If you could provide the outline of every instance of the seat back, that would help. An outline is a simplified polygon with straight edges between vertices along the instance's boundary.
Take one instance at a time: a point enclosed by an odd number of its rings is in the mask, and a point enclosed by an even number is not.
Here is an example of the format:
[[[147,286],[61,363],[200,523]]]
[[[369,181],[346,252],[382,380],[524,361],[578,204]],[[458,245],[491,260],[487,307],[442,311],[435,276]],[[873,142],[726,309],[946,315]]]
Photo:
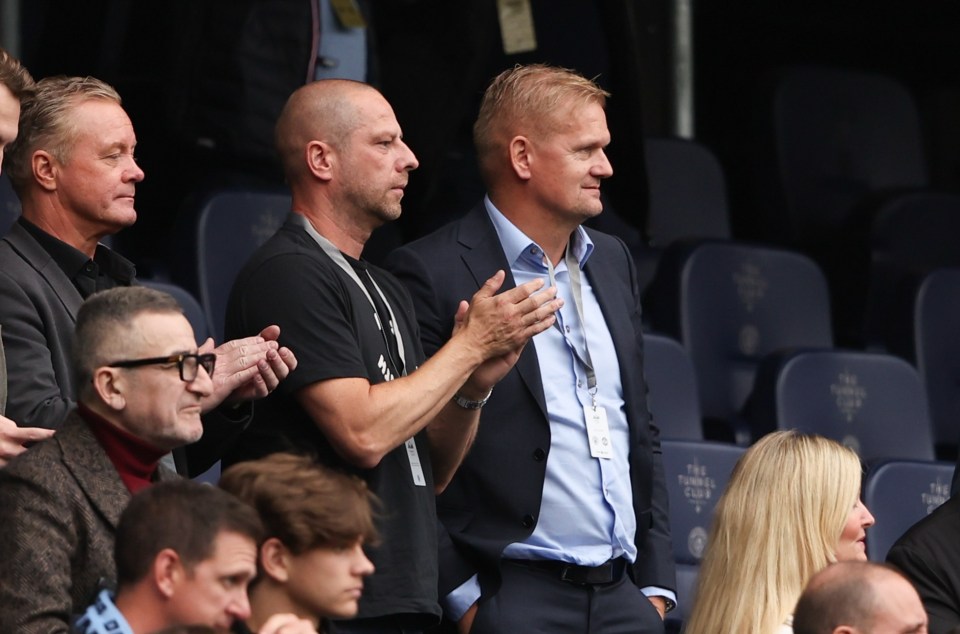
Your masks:
[[[938,446],[956,447],[960,439],[960,391],[957,387],[960,383],[960,319],[960,269],[939,269],[926,276],[917,293],[913,313],[914,363],[918,370],[923,382],[929,404],[934,440]]]
[[[138,282],[145,286],[167,293],[174,297],[180,305],[193,330],[198,345],[202,344],[211,334],[205,313],[198,301],[185,289],[178,285],[158,280],[138,278]]]
[[[863,501],[876,519],[876,524],[867,531],[867,555],[870,560],[883,562],[891,546],[912,526],[930,513],[950,497],[950,486],[955,464],[946,462],[888,460],[879,462],[871,467],[864,480]]]
[[[890,458],[933,461],[934,447],[926,398],[919,375],[911,365],[899,357],[887,354],[830,349],[808,349],[781,353],[765,360],[760,369],[750,408],[754,434],[762,432],[761,426],[774,424],[779,429],[795,429],[832,438],[853,449],[867,462]]]
[[[676,321],[653,322],[654,329],[677,336],[689,354],[696,371],[701,406],[705,417],[728,420],[735,420],[752,388],[757,365],[766,354],[789,346],[829,346],[833,344],[827,283],[819,267],[808,257],[790,250],[726,241],[704,241],[687,250],[669,248],[651,291],[658,291],[657,301],[670,304],[657,309],[676,310]]]
[[[865,305],[864,328],[868,344],[885,345],[900,333],[895,329],[902,328],[902,317],[909,314],[917,284],[928,273],[939,268],[960,267],[960,249],[956,248],[960,232],[960,194],[927,191],[907,193],[892,197],[879,207],[872,221],[869,242],[870,265],[868,291]]]
[[[923,149],[918,109],[908,89],[892,77],[850,69],[798,66],[786,70],[777,85],[773,101],[774,137],[778,175],[794,244],[814,245],[825,242],[833,243],[837,231],[845,224],[854,208],[870,194],[886,190],[927,186],[929,179]]]
[[[197,225],[197,255],[199,296],[211,329],[217,342],[222,342],[226,310],[229,294],[237,275],[252,253],[278,229],[290,211],[291,201],[289,194],[275,191],[222,191],[214,194],[206,200],[199,214]]]
[[[644,348],[644,372],[648,389],[648,404],[654,423],[659,427],[662,437],[672,439],[703,440],[703,435],[695,372],[691,361],[685,349],[673,338],[646,332],[643,336]]]
[[[730,239],[731,235],[726,186],[723,170],[715,155],[705,146],[695,141],[678,138],[654,138],[645,139],[645,155],[649,193],[648,230],[651,246],[662,248],[679,239],[700,238]]]
[[[697,575],[706,544],[710,524],[715,506],[727,483],[735,465],[746,449],[731,444],[707,441],[665,440],[661,442],[665,475],[670,504],[669,517],[678,581],[678,613],[671,618],[686,620],[692,607]]]

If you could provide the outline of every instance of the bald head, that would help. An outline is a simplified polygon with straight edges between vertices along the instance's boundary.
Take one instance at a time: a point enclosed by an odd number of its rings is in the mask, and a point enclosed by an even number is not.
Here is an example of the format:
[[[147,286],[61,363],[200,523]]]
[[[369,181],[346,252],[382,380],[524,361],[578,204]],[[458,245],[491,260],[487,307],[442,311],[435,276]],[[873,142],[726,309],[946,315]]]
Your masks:
[[[795,634],[853,634],[869,632],[875,634],[922,634],[926,632],[927,618],[921,601],[916,591],[907,579],[889,566],[869,562],[851,561],[834,563],[812,577],[800,598],[796,607],[793,626]]]
[[[349,80],[334,79],[317,81],[301,87],[290,96],[279,117],[275,132],[275,143],[288,181],[293,184],[306,172],[305,149],[310,141],[323,141],[341,150],[352,131],[358,127],[361,121],[358,96],[371,93],[380,94],[375,89],[366,84]]]

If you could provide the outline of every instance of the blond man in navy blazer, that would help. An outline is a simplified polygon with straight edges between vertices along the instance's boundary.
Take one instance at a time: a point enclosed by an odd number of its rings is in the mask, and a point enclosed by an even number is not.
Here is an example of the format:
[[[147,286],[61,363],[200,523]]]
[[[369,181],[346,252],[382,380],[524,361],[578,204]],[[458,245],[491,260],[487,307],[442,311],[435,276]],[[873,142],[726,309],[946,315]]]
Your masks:
[[[663,632],[663,614],[675,601],[675,580],[668,527],[666,493],[657,432],[647,411],[637,277],[628,250],[619,239],[580,227],[584,221],[601,213],[600,185],[613,171],[604,151],[610,141],[604,111],[606,92],[572,71],[534,64],[505,71],[487,89],[473,135],[488,196],[463,219],[393,252],[387,264],[413,294],[425,350],[429,355],[450,336],[456,306],[497,269],[509,271],[504,287],[539,277],[556,284],[564,303],[557,325],[527,344],[515,366],[482,404],[480,423],[474,445],[436,506],[441,522],[440,597],[445,600],[445,614],[465,632]]]

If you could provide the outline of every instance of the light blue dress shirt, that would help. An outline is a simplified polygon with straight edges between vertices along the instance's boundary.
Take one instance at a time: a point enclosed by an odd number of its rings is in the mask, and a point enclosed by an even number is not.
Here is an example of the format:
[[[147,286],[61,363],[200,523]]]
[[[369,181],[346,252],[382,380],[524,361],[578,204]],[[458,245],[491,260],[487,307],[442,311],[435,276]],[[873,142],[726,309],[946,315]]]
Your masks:
[[[535,529],[527,540],[508,545],[502,554],[504,558],[556,560],[594,567],[621,556],[633,563],[637,555],[634,540],[636,529],[629,464],[629,432],[617,353],[604,316],[586,275],[580,275],[584,325],[578,316],[565,261],[554,263],[555,281],[564,305],[557,314],[557,325],[535,337],[530,343],[536,350],[550,425],[551,437],[540,512]],[[488,197],[483,201],[496,230],[517,286],[541,277],[549,286],[549,270],[543,250],[497,210]],[[609,459],[592,457],[587,436],[585,408],[593,406],[595,396],[590,393],[584,360],[589,357],[596,375],[596,405],[605,409],[613,455]],[[445,604],[449,617],[458,620],[481,595],[475,576],[446,597]],[[582,226],[573,235],[570,244],[581,270],[595,247]],[[643,588],[644,594],[676,598],[671,592],[655,588]],[[583,337],[590,349],[587,357]]]

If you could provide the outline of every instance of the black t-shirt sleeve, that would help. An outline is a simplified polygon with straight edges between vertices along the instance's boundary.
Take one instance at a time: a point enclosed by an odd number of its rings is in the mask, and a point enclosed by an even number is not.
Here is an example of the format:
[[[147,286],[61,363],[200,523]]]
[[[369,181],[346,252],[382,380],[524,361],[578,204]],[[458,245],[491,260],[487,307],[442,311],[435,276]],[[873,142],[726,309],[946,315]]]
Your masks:
[[[316,256],[304,253],[278,255],[267,260],[244,278],[234,292],[227,322],[227,337],[249,336],[274,323],[281,328],[279,343],[290,348],[298,359],[297,369],[277,387],[282,393],[291,394],[306,385],[331,378],[368,377],[357,343],[356,324],[348,284],[352,282],[336,270],[332,262],[328,264]]]

